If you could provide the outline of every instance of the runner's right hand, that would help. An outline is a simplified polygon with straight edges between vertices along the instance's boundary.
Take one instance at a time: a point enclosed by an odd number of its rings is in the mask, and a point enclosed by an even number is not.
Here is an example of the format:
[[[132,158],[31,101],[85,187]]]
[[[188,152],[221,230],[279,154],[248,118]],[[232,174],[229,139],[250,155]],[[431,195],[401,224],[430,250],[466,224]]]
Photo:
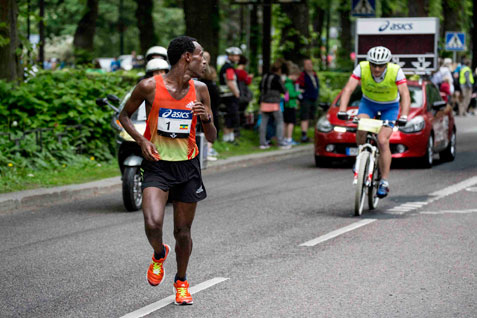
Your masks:
[[[159,155],[157,150],[156,149],[155,145],[151,142],[149,140],[145,139],[145,140],[140,143],[142,144],[140,144],[143,156],[146,160],[153,161],[158,161],[159,159]]]
[[[349,117],[348,113],[341,111],[340,110],[337,114],[337,118],[341,120],[348,120],[349,118]]]

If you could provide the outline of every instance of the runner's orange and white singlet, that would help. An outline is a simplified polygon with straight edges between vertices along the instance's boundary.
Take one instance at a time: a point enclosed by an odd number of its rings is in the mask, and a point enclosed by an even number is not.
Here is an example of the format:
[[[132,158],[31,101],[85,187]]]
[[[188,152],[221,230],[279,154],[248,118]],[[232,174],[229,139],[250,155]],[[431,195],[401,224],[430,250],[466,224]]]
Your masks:
[[[189,90],[185,97],[179,100],[175,99],[169,92],[165,86],[163,78],[160,74],[154,77],[156,84],[155,95],[151,110],[146,122],[146,128],[144,136],[154,144],[159,154],[159,159],[167,161],[179,161],[190,160],[196,157],[199,152],[196,142],[196,133],[195,132],[197,117],[193,115],[192,108],[196,99],[196,91],[193,79],[189,81]]]

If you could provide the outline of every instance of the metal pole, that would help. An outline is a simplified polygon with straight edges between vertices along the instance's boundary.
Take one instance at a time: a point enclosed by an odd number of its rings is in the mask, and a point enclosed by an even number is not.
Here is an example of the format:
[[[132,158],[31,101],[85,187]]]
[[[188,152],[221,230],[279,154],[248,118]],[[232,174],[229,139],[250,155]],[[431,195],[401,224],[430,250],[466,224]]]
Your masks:
[[[262,54],[263,63],[262,70],[262,74],[268,73],[270,68],[271,44],[271,8],[272,10],[271,0],[264,0],[263,7],[263,31]]]

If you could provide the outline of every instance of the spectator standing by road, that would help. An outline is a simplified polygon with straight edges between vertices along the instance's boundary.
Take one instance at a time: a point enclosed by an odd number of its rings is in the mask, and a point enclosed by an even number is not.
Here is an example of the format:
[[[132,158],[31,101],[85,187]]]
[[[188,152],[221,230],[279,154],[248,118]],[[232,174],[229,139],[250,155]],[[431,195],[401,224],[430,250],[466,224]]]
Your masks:
[[[219,73],[219,77],[220,87],[222,91],[222,101],[226,107],[226,111],[225,124],[223,136],[223,141],[230,142],[234,142],[235,139],[234,130],[239,128],[239,104],[238,102],[240,94],[238,87],[237,78],[235,71],[235,66],[239,61],[242,51],[236,47],[230,47],[226,49],[227,58]]]
[[[285,86],[286,92],[284,100],[284,111],[283,115],[285,124],[285,141],[290,145],[295,145],[298,144],[292,140],[294,127],[296,123],[296,110],[298,106],[298,98],[301,93],[295,83],[300,75],[300,70],[295,64],[291,64],[290,68],[289,73],[285,80]]]
[[[281,63],[275,62],[271,67],[271,72],[263,76],[260,85],[261,96],[260,101],[261,120],[260,129],[260,149],[267,149],[270,147],[266,140],[266,131],[269,118],[273,116],[276,124],[276,135],[279,147],[287,149],[291,147],[284,140],[283,129],[284,125],[283,120],[283,116],[280,107],[281,94],[285,94],[286,91],[281,79]]]
[[[451,65],[452,67],[452,59],[448,58],[445,58],[443,64],[439,69],[439,71],[441,74],[442,80],[441,84],[447,79],[452,78]],[[448,81],[450,92],[452,95],[454,91],[454,86],[452,81],[450,81],[449,83]]]
[[[452,77],[449,76],[445,76],[441,84],[439,89],[441,96],[446,103],[450,102],[451,90]]]
[[[309,137],[308,139],[307,133],[309,125],[309,122],[314,120],[315,115],[316,111],[316,106],[319,95],[319,81],[318,77],[316,73],[313,69],[313,64],[311,59],[304,59],[304,70],[299,77],[297,82],[303,91],[302,97],[300,105],[300,111],[301,129],[302,133],[301,142],[309,142]]]
[[[459,82],[461,87],[462,95],[462,102],[459,106],[459,115],[464,116],[466,115],[467,109],[470,103],[472,93],[472,89],[474,84],[474,78],[472,72],[470,68],[470,60],[466,59],[464,62],[459,74]]]
[[[110,69],[113,73],[114,72],[120,69],[121,67],[120,61],[119,61],[118,57],[115,57],[113,61],[111,61],[110,65]]]
[[[236,69],[237,81],[240,95],[239,100],[240,126],[245,123],[245,112],[249,104],[253,98],[253,95],[248,87],[251,83],[253,78],[253,74],[249,74],[246,70],[246,66],[248,62],[248,60],[245,56],[241,55]]]
[[[209,92],[211,108],[213,116],[214,125],[217,131],[217,136],[219,133],[219,116],[218,112],[220,101],[220,91],[216,83],[217,79],[217,73],[215,68],[210,65],[210,61],[211,57],[209,52],[204,51],[204,58],[207,62],[207,66],[204,75],[200,80],[201,81],[206,84]],[[208,145],[208,152],[207,159],[211,161],[217,160],[218,153],[213,147],[213,143],[209,142]]]

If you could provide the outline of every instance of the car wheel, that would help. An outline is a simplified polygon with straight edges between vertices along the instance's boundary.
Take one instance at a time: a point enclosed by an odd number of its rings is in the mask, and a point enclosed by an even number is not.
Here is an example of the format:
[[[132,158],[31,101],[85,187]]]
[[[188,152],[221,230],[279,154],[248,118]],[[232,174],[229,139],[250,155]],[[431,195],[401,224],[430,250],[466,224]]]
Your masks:
[[[315,166],[318,167],[329,167],[331,163],[330,160],[330,159],[320,156],[315,155]]]
[[[422,168],[431,168],[433,164],[433,158],[434,154],[433,147],[433,138],[432,133],[429,137],[427,145],[426,152],[424,156],[420,158]]]
[[[444,161],[452,161],[455,159],[456,153],[456,134],[455,130],[453,130],[449,143],[446,149],[443,151],[439,153],[440,159]]]

